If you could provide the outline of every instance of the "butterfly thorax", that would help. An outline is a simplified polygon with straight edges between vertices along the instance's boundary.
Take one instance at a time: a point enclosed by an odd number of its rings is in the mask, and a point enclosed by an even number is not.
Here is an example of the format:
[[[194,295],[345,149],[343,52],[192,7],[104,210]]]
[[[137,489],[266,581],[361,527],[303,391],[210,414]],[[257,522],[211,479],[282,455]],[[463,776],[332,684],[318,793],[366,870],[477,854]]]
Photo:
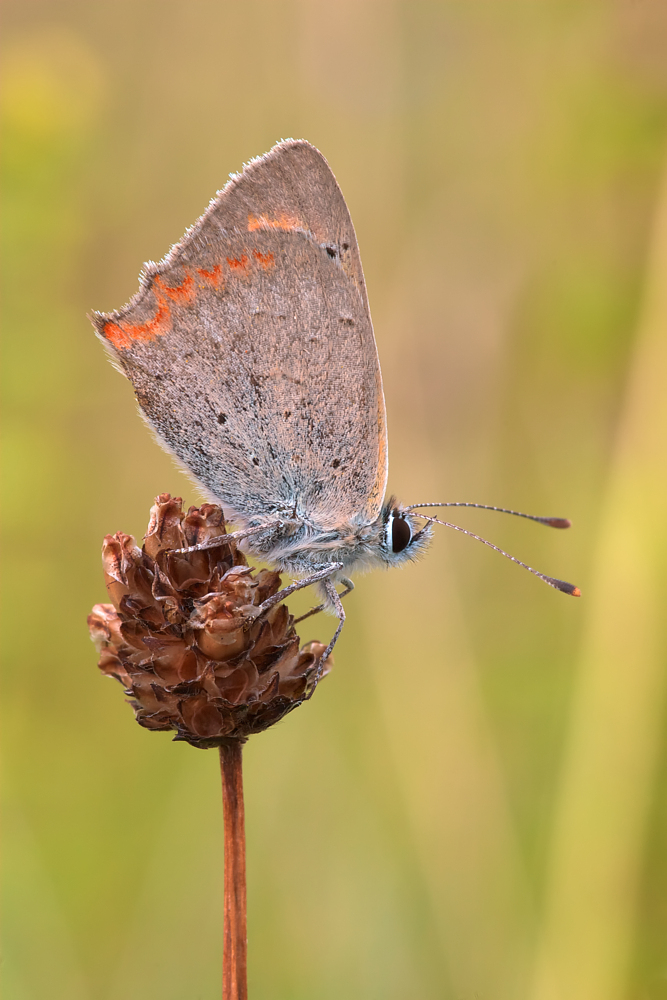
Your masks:
[[[243,546],[248,553],[264,560],[278,569],[297,577],[306,575],[329,564],[338,563],[343,565],[333,575],[338,578],[380,566],[394,566],[415,559],[427,546],[431,537],[431,526],[419,529],[416,518],[391,498],[382,508],[377,518],[368,524],[349,521],[338,526],[322,528],[297,517],[267,525],[267,530],[247,538]]]

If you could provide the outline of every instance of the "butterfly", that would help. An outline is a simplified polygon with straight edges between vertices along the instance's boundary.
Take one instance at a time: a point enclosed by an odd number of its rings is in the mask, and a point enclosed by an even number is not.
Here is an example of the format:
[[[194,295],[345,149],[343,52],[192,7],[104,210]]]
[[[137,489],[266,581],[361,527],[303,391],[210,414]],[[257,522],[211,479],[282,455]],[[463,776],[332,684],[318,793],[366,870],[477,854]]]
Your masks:
[[[296,579],[262,605],[262,611],[302,588],[317,583],[325,600],[308,614],[327,608],[338,616],[338,626],[321,662],[330,655],[346,619],[341,599],[353,589],[352,573],[377,566],[396,566],[418,557],[431,541],[434,522],[465,530],[419,511],[425,507],[487,505],[450,503],[403,505],[394,498],[385,499],[388,468],[386,417],[381,373],[358,246],[348,207],[324,155],[306,141],[286,140],[245,166],[214,198],[204,214],[160,263],[145,265],[138,294],[120,311],[91,315],[96,332],[132,384],[143,415],[159,439],[239,529],[232,535],[249,552]],[[520,564],[557,589],[578,596],[578,588]],[[518,514],[554,527],[569,527],[567,519]],[[484,538],[464,531],[501,552]]]

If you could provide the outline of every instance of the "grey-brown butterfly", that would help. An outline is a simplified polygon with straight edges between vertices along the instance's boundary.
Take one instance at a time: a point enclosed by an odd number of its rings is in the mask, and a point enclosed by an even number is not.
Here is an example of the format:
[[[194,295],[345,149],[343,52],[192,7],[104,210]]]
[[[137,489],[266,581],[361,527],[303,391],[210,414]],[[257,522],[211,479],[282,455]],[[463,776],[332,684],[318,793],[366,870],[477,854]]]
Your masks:
[[[245,166],[211,202],[206,212],[159,264],[146,264],[139,291],[121,311],[91,316],[96,330],[133,386],[142,413],[161,441],[240,529],[234,535],[246,550],[297,579],[266,602],[266,609],[301,588],[318,582],[325,602],[309,613],[328,608],[340,622],[321,662],[330,654],[346,619],[341,600],[353,587],[350,574],[365,567],[399,565],[416,557],[430,542],[433,522],[465,530],[416,511],[426,507],[487,505],[447,503],[402,506],[393,497],[384,503],[388,455],[383,387],[357,240],[345,200],[325,157],[306,141],[287,140]],[[557,589],[578,596],[578,588],[520,564]],[[569,527],[567,519],[519,515],[556,527]]]

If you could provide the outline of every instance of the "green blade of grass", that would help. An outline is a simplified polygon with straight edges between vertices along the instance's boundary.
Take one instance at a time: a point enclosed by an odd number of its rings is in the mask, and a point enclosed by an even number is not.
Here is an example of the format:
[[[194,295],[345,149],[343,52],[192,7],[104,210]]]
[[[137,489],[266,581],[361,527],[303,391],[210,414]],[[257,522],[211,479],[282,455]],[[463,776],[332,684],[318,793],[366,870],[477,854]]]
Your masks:
[[[584,594],[588,610],[554,823],[546,905],[537,960],[533,1000],[615,1000],[625,995],[628,964],[632,948],[642,851],[657,759],[665,675],[661,656],[665,595],[664,571],[667,535],[667,188],[665,184],[657,209],[653,245],[650,251],[644,308],[613,453],[592,579]]]

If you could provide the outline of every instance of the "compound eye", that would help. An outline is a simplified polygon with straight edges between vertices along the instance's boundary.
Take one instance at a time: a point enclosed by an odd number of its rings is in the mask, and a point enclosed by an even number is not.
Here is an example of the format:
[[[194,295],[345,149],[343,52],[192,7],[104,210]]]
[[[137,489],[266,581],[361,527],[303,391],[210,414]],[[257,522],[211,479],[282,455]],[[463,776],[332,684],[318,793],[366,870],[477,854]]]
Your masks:
[[[410,544],[412,537],[412,530],[408,521],[402,516],[395,514],[392,519],[392,552],[397,553],[401,552]]]

